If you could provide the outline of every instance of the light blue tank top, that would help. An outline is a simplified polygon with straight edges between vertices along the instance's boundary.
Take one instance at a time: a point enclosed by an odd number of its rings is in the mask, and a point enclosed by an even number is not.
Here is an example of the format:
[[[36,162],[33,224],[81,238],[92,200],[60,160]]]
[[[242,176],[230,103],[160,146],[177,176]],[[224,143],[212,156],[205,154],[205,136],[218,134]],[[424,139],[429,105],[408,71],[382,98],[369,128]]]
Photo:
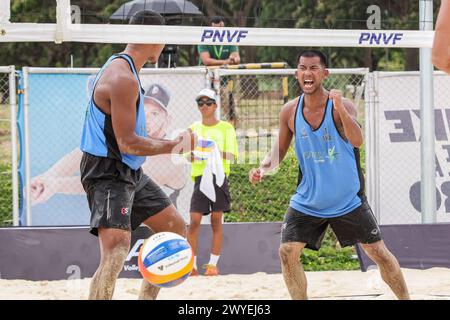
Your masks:
[[[139,169],[144,162],[146,157],[127,154],[120,152],[115,135],[113,130],[111,116],[104,113],[96,105],[94,101],[94,93],[97,83],[104,71],[114,59],[121,58],[126,60],[129,64],[131,70],[138,81],[139,85],[139,97],[136,106],[136,119],[135,132],[137,136],[147,137],[146,121],[144,107],[144,97],[143,90],[140,83],[139,77],[131,57],[125,54],[115,54],[109,58],[97,75],[94,82],[92,91],[87,108],[80,148],[82,151],[96,156],[114,159],[121,161],[134,170]]]
[[[297,106],[295,117],[295,149],[300,168],[299,182],[295,194],[291,197],[290,206],[296,210],[309,215],[322,218],[327,218],[345,215],[362,204],[362,200],[364,183],[359,164],[359,150],[343,139],[336,128],[333,117],[333,104],[331,99],[327,100],[326,109],[322,122],[318,128],[314,130],[305,119],[303,111],[304,101],[304,96],[302,95]]]

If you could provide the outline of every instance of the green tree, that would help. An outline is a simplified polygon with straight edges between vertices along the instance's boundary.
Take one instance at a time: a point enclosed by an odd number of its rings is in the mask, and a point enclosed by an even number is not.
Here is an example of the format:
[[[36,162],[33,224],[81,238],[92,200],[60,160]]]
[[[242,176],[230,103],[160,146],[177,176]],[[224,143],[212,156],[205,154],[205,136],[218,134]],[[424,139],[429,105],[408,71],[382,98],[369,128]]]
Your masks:
[[[122,44],[109,44],[75,43],[75,42],[59,44],[35,42],[19,42],[15,43],[1,43],[0,60],[4,66],[12,64],[18,67],[26,66],[59,67],[69,67],[71,62],[71,55],[73,58],[73,63],[75,67],[90,67],[99,66],[114,52],[121,50],[125,46]],[[11,22],[56,23],[56,1],[52,0],[39,1],[35,0],[22,1],[18,0],[11,1]],[[104,0],[81,0],[79,1],[71,1],[71,5],[78,5],[82,12],[82,16],[81,23],[108,23],[108,17],[125,1],[121,0],[109,1],[106,6]]]
[[[419,1],[399,0],[400,1],[380,0],[346,1],[342,0],[328,1],[312,1],[302,0],[293,2],[286,0],[273,1],[269,0],[261,0],[263,9],[260,16],[260,27],[310,28],[323,29],[367,29],[366,21],[369,16],[366,9],[371,5],[378,5],[381,10],[381,29],[397,30],[408,29],[418,29],[419,25],[418,13],[419,7]],[[322,49],[328,54],[331,67],[367,67],[373,70],[418,70],[418,49],[357,48],[351,48],[327,47]],[[260,47],[258,51],[259,58],[263,60],[273,60],[275,56],[283,59],[292,65],[300,48]],[[434,7],[436,16],[439,1],[435,1]]]

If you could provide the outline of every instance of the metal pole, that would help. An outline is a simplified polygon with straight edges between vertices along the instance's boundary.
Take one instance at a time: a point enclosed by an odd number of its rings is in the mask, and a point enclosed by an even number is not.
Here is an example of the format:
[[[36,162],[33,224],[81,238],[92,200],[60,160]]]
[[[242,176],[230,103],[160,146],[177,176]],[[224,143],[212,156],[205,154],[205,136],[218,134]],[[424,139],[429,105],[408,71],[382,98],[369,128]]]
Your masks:
[[[365,143],[366,170],[366,192],[369,203],[373,211],[375,209],[373,191],[374,193],[373,184],[375,175],[372,174],[374,166],[374,162],[372,161],[374,142],[371,132],[375,124],[372,120],[371,115],[373,111],[372,95],[373,91],[372,80],[372,74],[366,74],[364,82],[365,82],[365,104],[364,121],[365,135],[364,139]]]
[[[213,74],[208,70],[206,70],[205,79],[205,88],[211,89],[212,87],[212,82]]]
[[[31,203],[31,190],[30,157],[30,151],[29,128],[29,113],[28,115],[29,107],[29,71],[27,66],[22,69],[24,79],[23,83],[24,97],[24,140],[25,170],[25,189],[26,211],[26,226],[32,226]]]
[[[381,220],[380,205],[380,159],[380,155],[378,151],[380,146],[379,137],[379,122],[380,124],[379,115],[379,98],[378,94],[379,88],[379,72],[372,72],[370,79],[371,81],[370,95],[369,98],[371,101],[373,106],[370,111],[370,118],[369,122],[372,126],[371,130],[370,130],[372,138],[373,147],[371,149],[371,158],[369,159],[372,163],[371,168],[369,168],[373,178],[373,184],[372,182],[373,192],[373,208],[375,215],[378,220],[378,223],[383,224],[383,221]],[[367,163],[366,166],[367,169]]]
[[[10,105],[11,127],[12,158],[12,188],[13,222],[13,226],[19,226],[19,199],[18,195],[19,191],[18,168],[17,133],[17,107],[16,94],[17,92],[16,87],[16,83],[15,66],[10,66],[9,77],[9,93]]]
[[[69,36],[69,28],[72,23],[71,14],[71,9],[70,0],[56,0],[57,4],[56,11],[56,26],[55,39],[55,43],[61,43],[64,41],[70,41]]]
[[[421,207],[422,223],[436,223],[436,190],[435,167],[435,125],[433,83],[433,66],[431,60],[431,48],[420,48],[421,98],[421,115],[420,119],[421,129]],[[429,31],[433,30],[433,0],[420,0],[419,8],[420,30],[425,31]]]
[[[10,0],[0,0],[0,23],[10,23]]]
[[[220,120],[221,118],[221,104],[222,104],[220,92],[221,88],[220,87],[220,76],[219,69],[217,68],[212,72],[214,73],[213,84],[214,91],[216,92],[216,101],[217,105],[216,114],[216,118]]]

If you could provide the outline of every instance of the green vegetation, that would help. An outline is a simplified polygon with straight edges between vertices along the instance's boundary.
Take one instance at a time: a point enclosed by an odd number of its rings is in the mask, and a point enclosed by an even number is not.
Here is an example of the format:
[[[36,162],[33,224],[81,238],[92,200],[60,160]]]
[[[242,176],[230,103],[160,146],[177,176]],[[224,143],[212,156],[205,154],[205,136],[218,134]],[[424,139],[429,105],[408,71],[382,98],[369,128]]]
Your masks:
[[[261,183],[254,186],[248,181],[248,172],[257,164],[236,164],[231,166],[230,183],[230,189],[233,201],[232,206],[232,212],[225,216],[227,222],[253,222],[282,221],[286,210],[289,204],[289,199],[294,192],[297,184],[298,174],[298,164],[293,149],[291,149],[275,174],[266,177]]]
[[[9,105],[4,105],[0,104],[0,151],[1,149],[0,156],[0,163],[11,162],[11,154],[9,145],[11,140],[10,133],[10,118]],[[0,98],[2,93],[1,90],[1,85],[0,88]]]
[[[0,226],[8,226],[12,224],[12,186],[11,165],[7,164],[0,163]]]
[[[7,105],[0,105],[0,226],[7,226],[12,224],[12,192],[11,159],[10,125],[9,106]]]
[[[341,270],[357,270],[360,268],[355,249],[354,247],[350,247],[340,248],[339,244],[336,239],[336,237],[330,228],[328,228],[323,241],[321,248],[317,251],[305,249],[301,257],[301,261],[305,271],[318,271]]]

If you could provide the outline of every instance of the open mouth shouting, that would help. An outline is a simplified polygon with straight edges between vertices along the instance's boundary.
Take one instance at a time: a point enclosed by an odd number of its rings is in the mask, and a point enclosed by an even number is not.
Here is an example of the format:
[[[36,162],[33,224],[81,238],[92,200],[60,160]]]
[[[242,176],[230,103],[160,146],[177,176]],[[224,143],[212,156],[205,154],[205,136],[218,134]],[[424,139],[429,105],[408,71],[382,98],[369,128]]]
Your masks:
[[[304,83],[304,89],[309,90],[307,89],[312,89],[314,84],[314,81],[312,80],[304,80],[303,85]]]

